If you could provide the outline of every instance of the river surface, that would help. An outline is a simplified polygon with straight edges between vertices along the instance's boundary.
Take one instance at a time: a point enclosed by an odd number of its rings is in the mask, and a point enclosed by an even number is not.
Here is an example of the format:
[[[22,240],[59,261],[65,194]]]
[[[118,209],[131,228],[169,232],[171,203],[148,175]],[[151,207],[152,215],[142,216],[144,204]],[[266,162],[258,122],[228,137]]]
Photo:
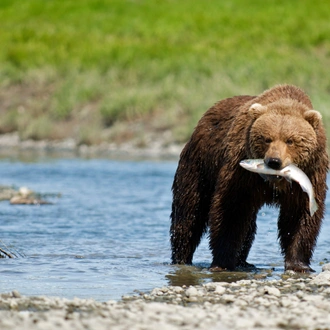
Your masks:
[[[219,274],[209,272],[208,267],[211,261],[211,254],[205,237],[194,255],[194,266],[170,266],[169,219],[171,204],[171,186],[177,163],[173,161],[120,161],[105,159],[44,159],[31,162],[3,159],[0,161],[1,185],[8,185],[18,187],[25,186],[41,194],[53,204],[36,206],[22,205],[10,205],[8,201],[0,202],[0,246],[16,253],[19,258],[11,259],[0,259],[0,293],[17,290],[22,294],[30,296],[40,295],[57,296],[68,298],[93,298],[100,301],[119,299],[124,295],[137,294],[167,285],[197,284],[221,280],[234,281],[238,279],[255,277],[278,278],[283,274],[283,261],[277,240],[276,226],[277,210],[272,208],[263,208],[258,215],[258,233],[248,260],[258,267],[258,271],[249,273],[239,272]],[[317,272],[321,272],[321,264],[330,260],[330,244],[329,199],[327,199],[327,213],[314,255],[312,266]]]

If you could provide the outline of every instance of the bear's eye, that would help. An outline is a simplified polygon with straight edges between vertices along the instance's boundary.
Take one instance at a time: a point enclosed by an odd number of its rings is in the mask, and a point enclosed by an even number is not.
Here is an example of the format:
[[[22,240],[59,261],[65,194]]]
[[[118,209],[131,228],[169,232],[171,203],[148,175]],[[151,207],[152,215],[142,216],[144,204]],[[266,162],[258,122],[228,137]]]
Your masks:
[[[293,140],[291,139],[287,139],[286,142],[286,144],[290,146],[293,145]]]
[[[272,140],[271,138],[265,138],[264,141],[265,139],[265,143],[269,144],[273,141]]]

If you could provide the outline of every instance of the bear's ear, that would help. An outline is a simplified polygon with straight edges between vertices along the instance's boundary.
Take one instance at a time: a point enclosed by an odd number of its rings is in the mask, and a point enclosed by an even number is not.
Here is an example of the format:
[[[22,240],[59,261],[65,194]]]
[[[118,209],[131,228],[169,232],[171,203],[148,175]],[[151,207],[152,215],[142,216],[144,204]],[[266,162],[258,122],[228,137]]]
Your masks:
[[[253,103],[255,104],[252,104],[248,111],[248,115],[249,114],[251,118],[256,119],[266,112],[267,111],[267,107],[262,105],[258,103]]]
[[[317,129],[322,119],[322,115],[317,111],[315,110],[309,110],[305,112],[304,115],[305,120],[309,122],[314,129]]]

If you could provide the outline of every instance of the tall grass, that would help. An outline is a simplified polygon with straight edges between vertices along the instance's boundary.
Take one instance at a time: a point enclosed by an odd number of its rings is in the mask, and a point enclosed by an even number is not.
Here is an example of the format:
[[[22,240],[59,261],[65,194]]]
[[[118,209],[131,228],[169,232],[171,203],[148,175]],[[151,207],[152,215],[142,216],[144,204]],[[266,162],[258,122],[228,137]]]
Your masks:
[[[0,126],[0,131],[19,129],[22,137],[45,138],[56,138],[68,135],[78,138],[83,135],[85,143],[95,143],[105,139],[113,139],[113,134],[103,134],[112,130],[124,135],[127,128],[121,123],[144,122],[141,129],[172,130],[177,141],[186,140],[201,114],[219,99],[239,94],[257,94],[277,83],[291,83],[302,87],[311,97],[316,108],[323,113],[326,125],[330,127],[330,114],[328,110],[330,83],[328,71],[330,66],[330,6],[323,0],[256,0],[250,1],[176,0],[51,0],[1,0],[0,5],[0,89],[1,111],[7,119]],[[49,127],[45,131],[39,125]]]

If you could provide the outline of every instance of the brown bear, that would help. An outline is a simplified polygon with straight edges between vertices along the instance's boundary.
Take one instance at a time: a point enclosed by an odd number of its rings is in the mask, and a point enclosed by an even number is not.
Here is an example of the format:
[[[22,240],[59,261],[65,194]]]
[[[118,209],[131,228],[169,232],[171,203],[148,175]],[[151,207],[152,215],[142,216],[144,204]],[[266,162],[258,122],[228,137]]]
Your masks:
[[[278,85],[257,96],[237,96],[220,101],[208,110],[200,120],[191,137],[181,153],[172,188],[173,198],[171,217],[171,233],[172,263],[177,264],[191,264],[194,252],[207,228],[209,227],[209,244],[213,257],[211,268],[222,270],[233,270],[237,268],[255,267],[246,261],[256,233],[256,216],[263,204],[279,206],[278,233],[281,249],[285,259],[285,269],[300,272],[312,271],[310,263],[324,213],[324,203],[327,189],[326,178],[328,167],[328,157],[326,149],[326,137],[320,113],[314,110],[309,97],[299,88],[289,85]],[[290,183],[281,177],[273,176],[262,177],[239,166],[241,159],[264,159],[265,164],[274,169],[281,169],[290,164],[294,164],[304,171],[311,181],[319,208],[312,217],[309,213],[309,203],[308,196],[295,181]]]

